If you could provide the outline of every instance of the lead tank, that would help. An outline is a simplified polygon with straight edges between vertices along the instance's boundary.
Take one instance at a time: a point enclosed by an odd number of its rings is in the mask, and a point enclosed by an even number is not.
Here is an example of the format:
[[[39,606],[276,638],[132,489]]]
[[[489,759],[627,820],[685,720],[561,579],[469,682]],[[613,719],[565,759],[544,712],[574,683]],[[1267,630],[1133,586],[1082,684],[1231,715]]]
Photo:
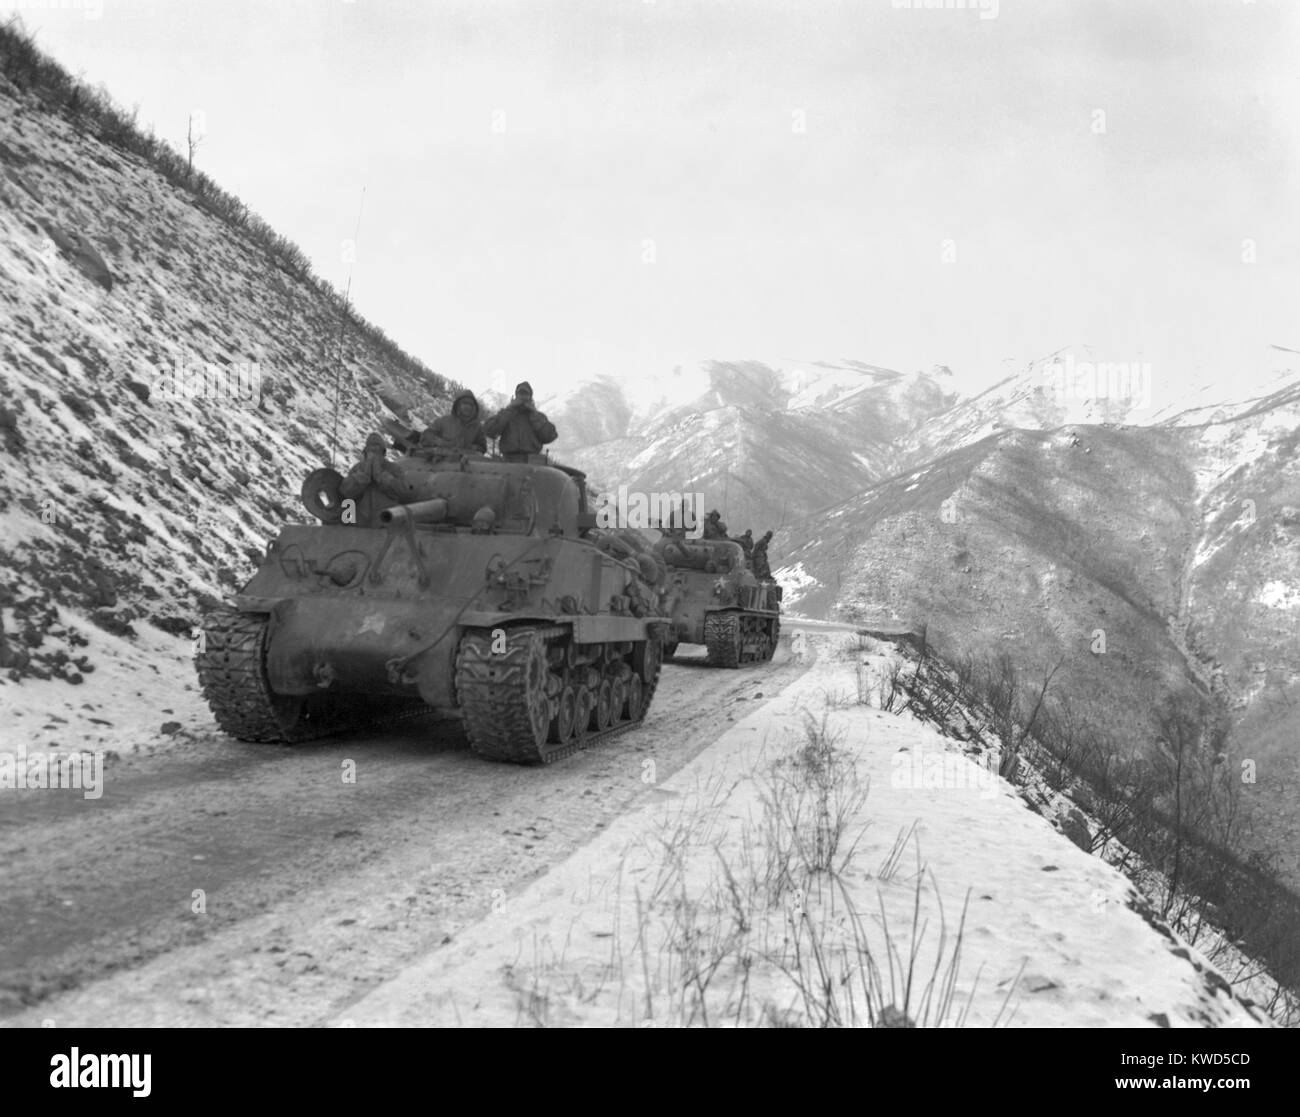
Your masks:
[[[780,630],[781,587],[773,581],[759,579],[752,571],[739,544],[727,539],[690,539],[680,532],[667,532],[654,544],[654,552],[667,568],[667,608],[671,615],[671,626],[663,654],[672,656],[681,642],[706,646],[710,665],[733,668],[772,660]]]
[[[338,472],[317,469],[303,486],[303,501],[320,523],[285,526],[270,544],[253,578],[224,610],[208,616],[196,664],[204,695],[221,727],[243,741],[292,743],[428,708],[460,716],[473,751],[494,761],[551,762],[599,738],[634,726],[645,717],[658,683],[667,618],[663,613],[664,573],[640,540],[619,532],[599,532],[588,508],[584,474],[535,458],[520,464],[480,455],[423,451],[382,465],[382,474],[354,501]]]

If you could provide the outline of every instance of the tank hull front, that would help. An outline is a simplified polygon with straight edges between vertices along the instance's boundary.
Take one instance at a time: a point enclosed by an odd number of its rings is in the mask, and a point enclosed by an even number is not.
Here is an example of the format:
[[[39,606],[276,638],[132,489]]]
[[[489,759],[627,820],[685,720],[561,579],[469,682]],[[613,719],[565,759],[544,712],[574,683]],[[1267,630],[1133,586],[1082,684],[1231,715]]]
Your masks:
[[[674,644],[692,644],[703,645],[707,643],[706,626],[710,615],[721,612],[740,612],[748,615],[776,620],[780,617],[779,605],[773,598],[771,584],[757,582],[750,577],[675,569],[672,573],[670,642]]]
[[[431,706],[452,711],[457,705],[454,683],[456,653],[464,632],[536,621],[573,627],[575,640],[590,642],[646,640],[649,622],[660,618],[633,615],[639,603],[627,594],[635,570],[582,539],[472,534],[468,532],[365,528],[340,526],[290,526],[274,541],[254,578],[234,600],[236,610],[268,616],[265,659],[268,684],[276,694],[304,696],[322,691],[371,695],[418,696]]]

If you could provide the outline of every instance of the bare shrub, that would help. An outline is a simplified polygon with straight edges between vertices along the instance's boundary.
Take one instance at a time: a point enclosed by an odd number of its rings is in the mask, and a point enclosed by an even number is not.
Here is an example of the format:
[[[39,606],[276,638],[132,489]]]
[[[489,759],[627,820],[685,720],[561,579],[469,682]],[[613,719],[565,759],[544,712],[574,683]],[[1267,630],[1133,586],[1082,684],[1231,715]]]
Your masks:
[[[1241,785],[1229,763],[1231,721],[1223,702],[1190,690],[1168,695],[1155,709],[1153,741],[1133,740],[1131,732],[1088,721],[1051,687],[1059,662],[1027,696],[1023,679],[1008,655],[923,668],[908,681],[907,708],[951,737],[961,735],[953,721],[965,720],[967,741],[982,740],[981,719],[1001,746],[1000,773],[1025,787],[1030,805],[1052,814],[1061,795],[1074,802],[1087,822],[1087,849],[1100,855],[1153,896],[1157,910],[1182,937],[1200,948],[1235,981],[1260,981],[1268,1011],[1281,1021],[1293,1020],[1300,981],[1300,899],[1283,886],[1273,860],[1251,851],[1241,805]]]

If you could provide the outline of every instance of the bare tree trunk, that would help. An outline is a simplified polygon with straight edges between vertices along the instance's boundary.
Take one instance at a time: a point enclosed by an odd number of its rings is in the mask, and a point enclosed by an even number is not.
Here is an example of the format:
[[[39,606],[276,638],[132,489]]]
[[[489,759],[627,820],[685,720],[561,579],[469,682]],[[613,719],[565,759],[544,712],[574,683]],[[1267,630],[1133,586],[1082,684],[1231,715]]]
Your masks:
[[[191,112],[187,124],[187,150],[188,154],[187,169],[187,181],[192,180],[194,155],[204,138],[201,130],[197,135],[194,130],[195,114]]]
[[[1181,739],[1176,749],[1174,776],[1175,776],[1174,799],[1174,838],[1173,865],[1169,881],[1167,898],[1164,913],[1167,916],[1177,894],[1180,882],[1183,833],[1182,787],[1183,749]]]

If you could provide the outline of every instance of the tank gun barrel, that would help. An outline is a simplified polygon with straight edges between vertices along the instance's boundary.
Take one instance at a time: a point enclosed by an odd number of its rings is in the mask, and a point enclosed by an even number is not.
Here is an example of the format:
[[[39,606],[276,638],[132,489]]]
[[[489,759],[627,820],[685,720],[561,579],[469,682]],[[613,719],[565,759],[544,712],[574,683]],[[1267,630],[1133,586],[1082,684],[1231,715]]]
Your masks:
[[[397,505],[383,510],[379,515],[380,523],[386,526],[403,526],[407,524],[431,524],[443,521],[448,516],[449,502],[441,497],[407,504]]]

